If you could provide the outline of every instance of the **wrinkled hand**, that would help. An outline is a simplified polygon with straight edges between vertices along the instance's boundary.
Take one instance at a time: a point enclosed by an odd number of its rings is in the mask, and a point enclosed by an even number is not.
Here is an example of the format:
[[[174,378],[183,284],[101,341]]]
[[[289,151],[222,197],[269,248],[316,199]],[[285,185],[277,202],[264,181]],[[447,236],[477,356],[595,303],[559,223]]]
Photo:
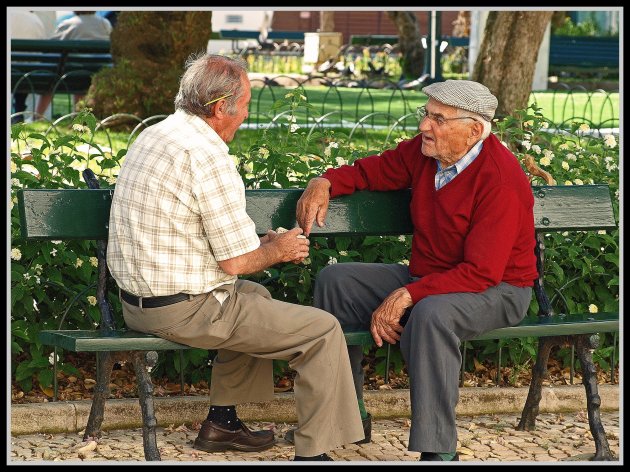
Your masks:
[[[313,222],[316,221],[319,227],[323,226],[327,214],[330,196],[329,190],[331,185],[330,181],[324,178],[314,178],[309,183],[297,203],[296,214],[296,218],[299,226],[303,229],[306,236],[310,234]]]
[[[372,317],[370,330],[374,340],[378,347],[383,346],[383,340],[391,344],[395,344],[399,339],[404,328],[398,323],[407,308],[413,305],[412,299],[409,293],[405,287],[401,287],[390,294],[373,313]]]
[[[269,231],[267,234],[271,243],[275,245],[280,253],[281,262],[290,262],[299,263],[309,256],[309,247],[310,241],[302,235],[303,231],[301,228],[297,227],[290,230],[282,232],[278,228],[278,232]]]

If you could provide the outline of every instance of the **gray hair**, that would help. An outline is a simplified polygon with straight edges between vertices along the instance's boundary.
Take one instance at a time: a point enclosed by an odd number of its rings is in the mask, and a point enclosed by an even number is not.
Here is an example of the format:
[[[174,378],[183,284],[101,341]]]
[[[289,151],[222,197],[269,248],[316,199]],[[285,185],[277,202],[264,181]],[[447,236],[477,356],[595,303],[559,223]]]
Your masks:
[[[483,125],[483,129],[481,137],[482,140],[486,139],[490,135],[491,131],[491,122],[487,121],[484,117],[476,113],[461,109],[462,108],[456,108],[457,112],[457,117],[470,117],[481,123]]]
[[[226,103],[226,113],[232,115],[237,112],[237,101],[244,92],[241,86],[242,77],[247,75],[247,63],[241,59],[235,59],[224,56],[201,53],[190,55],[186,63],[186,70],[181,78],[179,90],[175,99],[175,108],[200,117],[211,117],[214,113],[214,104],[205,105],[210,101],[225,97]]]

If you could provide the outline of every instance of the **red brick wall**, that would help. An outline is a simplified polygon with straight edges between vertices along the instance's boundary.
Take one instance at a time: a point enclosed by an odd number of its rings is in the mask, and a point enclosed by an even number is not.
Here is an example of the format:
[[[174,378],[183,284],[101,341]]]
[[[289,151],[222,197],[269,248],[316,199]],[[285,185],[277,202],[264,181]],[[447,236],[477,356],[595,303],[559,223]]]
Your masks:
[[[376,11],[337,11],[334,18],[335,26],[335,31],[343,33],[343,43],[347,43],[353,34],[369,34],[398,35],[397,28],[389,18],[386,12]],[[278,31],[291,31],[316,32],[319,27],[320,11],[274,11],[272,23],[272,29]],[[442,11],[441,16],[441,30],[443,35],[450,35],[452,31],[452,23],[457,17],[458,11]],[[422,35],[428,34],[429,11],[416,12],[419,21],[420,31]]]

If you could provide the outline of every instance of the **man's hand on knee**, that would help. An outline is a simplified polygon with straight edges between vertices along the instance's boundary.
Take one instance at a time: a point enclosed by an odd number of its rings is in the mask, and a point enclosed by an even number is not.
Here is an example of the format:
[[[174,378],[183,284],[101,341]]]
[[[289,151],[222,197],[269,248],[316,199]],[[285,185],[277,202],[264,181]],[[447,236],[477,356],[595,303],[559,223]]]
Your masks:
[[[407,308],[413,305],[412,299],[409,293],[405,287],[401,287],[390,294],[373,313],[372,318],[370,331],[377,346],[381,347],[383,344],[383,340],[391,344],[395,344],[399,339],[404,328],[398,323]]]

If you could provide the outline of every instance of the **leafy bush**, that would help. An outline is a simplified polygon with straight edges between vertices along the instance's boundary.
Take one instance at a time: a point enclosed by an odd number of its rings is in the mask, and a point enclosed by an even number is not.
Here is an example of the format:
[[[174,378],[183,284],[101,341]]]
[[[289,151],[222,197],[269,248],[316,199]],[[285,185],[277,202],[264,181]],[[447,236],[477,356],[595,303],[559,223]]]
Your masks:
[[[15,196],[18,188],[85,188],[78,172],[89,165],[100,177],[102,187],[112,186],[125,149],[113,156],[92,143],[96,122],[93,114],[81,112],[67,134],[51,136],[26,132],[23,125],[12,126],[11,178],[11,319],[12,375],[25,391],[33,387],[33,379],[44,388],[52,383],[50,348],[40,344],[36,337],[42,329],[56,329],[65,315],[64,329],[90,329],[100,321],[95,296],[96,267],[94,241],[23,241],[19,234],[19,217]],[[280,115],[248,148],[234,152],[246,188],[303,188],[308,180],[327,169],[382,150],[385,144],[368,149],[349,141],[347,135],[323,127],[302,125],[306,111],[312,116],[318,115],[299,86],[287,92],[271,109]],[[619,149],[614,136],[592,136],[584,123],[574,123],[563,133],[550,134],[549,122],[534,105],[496,123],[496,135],[522,160],[527,152],[562,185],[605,183],[610,186],[617,220],[619,213]],[[579,232],[550,234],[546,241],[546,287],[558,313],[567,310],[593,313],[619,310],[619,230],[598,234]],[[410,252],[410,236],[313,238],[310,256],[301,264],[285,264],[248,277],[266,285],[276,299],[311,305],[314,280],[321,269],[329,264],[354,261],[365,262],[407,263]],[[162,354],[154,373],[175,379],[182,370],[191,382],[209,378],[208,351],[195,349],[184,352],[181,363],[178,352]],[[503,359],[512,365],[527,364],[535,354],[535,338],[500,341],[505,353]],[[493,361],[499,345],[495,340],[469,343],[475,356],[466,356],[472,367],[473,358]],[[594,360],[605,369],[611,348],[609,336],[594,353]],[[117,327],[124,326],[117,294],[113,287],[109,297],[114,309]],[[384,373],[385,347],[376,351],[377,372]],[[396,370],[402,370],[400,351],[394,346],[391,357]],[[64,372],[77,374],[76,368],[61,358],[60,367]],[[274,373],[281,376],[287,363],[277,362]],[[534,314],[538,309],[535,300],[529,309]],[[558,356],[567,360],[567,351],[561,351]],[[399,134],[395,141],[407,138]]]

